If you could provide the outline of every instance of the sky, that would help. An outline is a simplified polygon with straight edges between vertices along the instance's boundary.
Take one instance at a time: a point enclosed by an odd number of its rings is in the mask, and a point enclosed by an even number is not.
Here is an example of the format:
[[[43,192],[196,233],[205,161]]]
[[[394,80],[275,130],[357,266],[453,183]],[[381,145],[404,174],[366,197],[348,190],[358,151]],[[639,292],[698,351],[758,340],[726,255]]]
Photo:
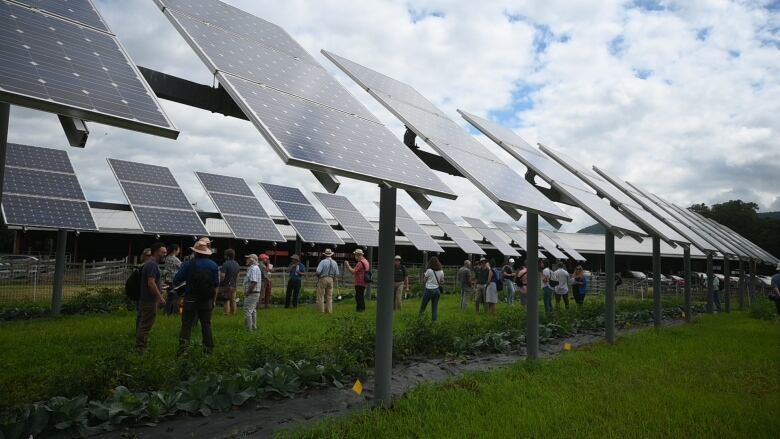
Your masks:
[[[668,1],[565,0],[453,1],[232,0],[231,4],[284,28],[401,139],[404,126],[318,52],[324,48],[412,85],[522,175],[525,167],[460,119],[457,108],[494,119],[511,128],[532,144],[540,142],[573,157],[583,169],[596,165],[680,205],[721,202],[736,198],[756,202],[764,212],[780,209],[780,1]],[[166,113],[181,132],[176,141],[88,122],[91,133],[86,149],[70,148],[55,115],[13,106],[8,141],[67,149],[90,201],[126,202],[107,164],[108,157],[169,166],[192,203],[205,210],[216,211],[192,171],[205,171],[246,178],[268,211],[277,212],[256,183],[260,181],[299,187],[323,213],[310,191],[325,191],[309,171],[285,165],[251,123],[161,100]],[[212,75],[151,0],[96,0],[99,9],[136,64],[205,84],[215,84]],[[487,220],[510,221],[509,217],[466,179],[437,173],[460,197],[456,200],[435,199],[431,208],[456,216],[475,216]],[[377,217],[378,186],[342,177],[339,193],[347,196],[369,217]],[[573,232],[595,222],[579,209],[560,205],[574,220],[561,228]],[[417,218],[427,218],[407,194],[399,192],[398,200]]]

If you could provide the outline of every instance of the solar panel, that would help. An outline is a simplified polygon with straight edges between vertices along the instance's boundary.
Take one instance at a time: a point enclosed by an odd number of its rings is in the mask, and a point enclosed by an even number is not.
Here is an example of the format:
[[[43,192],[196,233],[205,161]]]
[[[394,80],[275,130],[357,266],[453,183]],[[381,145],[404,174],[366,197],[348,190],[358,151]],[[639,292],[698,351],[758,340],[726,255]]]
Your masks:
[[[539,242],[542,247],[556,259],[561,259],[565,260],[570,257],[557,248],[556,242],[554,241],[541,231],[539,231]]]
[[[705,220],[717,227],[733,239],[732,240],[742,245],[746,249],[750,250],[752,253],[752,258],[762,260],[769,263],[775,264],[780,262],[778,259],[768,252],[761,248],[726,226],[709,218],[705,218]]]
[[[239,239],[276,242],[286,242],[285,238],[244,180],[240,178],[202,172],[194,172],[234,236]]]
[[[692,221],[696,222],[702,230],[706,231],[717,238],[722,243],[732,250],[732,254],[738,257],[752,257],[753,253],[744,248],[742,245],[734,241],[719,228],[715,227],[702,216],[696,213],[672,203],[666,203],[681,213],[688,216]]]
[[[427,216],[438,225],[439,228],[445,233],[467,254],[472,254],[485,255],[486,253],[470,238],[464,233],[462,229],[449,219],[445,213],[436,211],[424,210]]]
[[[555,233],[551,231],[540,231],[540,233],[544,235],[565,252],[572,260],[583,262],[588,260],[575,249],[567,243]]]
[[[527,235],[524,230],[520,230],[505,222],[493,221],[493,224],[502,232],[506,235],[519,247],[523,250],[527,252]],[[546,256],[540,252],[537,253],[540,258],[546,258]]]
[[[122,189],[142,229],[146,233],[173,235],[180,235],[201,236],[209,234],[202,221],[189,202],[168,168],[159,166],[108,158],[108,162]]]
[[[260,185],[293,227],[300,238],[305,242],[340,245],[345,243],[310,203],[299,189],[295,188],[264,183],[260,183]]]
[[[412,244],[416,248],[421,251],[426,251],[439,253],[443,253],[444,251],[435,240],[422,229],[422,228],[401,205],[396,205],[396,226],[401,232]],[[379,203],[375,203],[379,208]]]
[[[168,119],[153,93],[114,35],[108,30],[92,4],[87,0],[69,2],[41,1],[26,1],[30,6],[43,8],[37,9],[6,1],[0,1],[0,101],[173,138],[177,138],[178,132]]]
[[[218,81],[286,163],[313,170],[318,170],[376,183],[386,182],[397,188],[452,198],[456,195],[361,104],[336,81],[281,28],[216,0],[156,0],[166,16],[214,74]]]
[[[456,168],[493,201],[512,208],[535,212],[548,217],[569,221],[569,217],[536,189],[480,143],[410,86],[400,82],[339,56],[323,51],[326,56],[381,103],[400,120],[439,153],[447,161]]]
[[[463,217],[463,219],[467,222],[481,235],[489,242],[503,255],[507,257],[512,256],[520,256],[520,253],[502,239],[491,229],[485,223],[480,220],[475,218]]]
[[[345,196],[325,193],[314,192],[315,197],[321,202],[336,220],[353,239],[357,245],[369,247],[376,247],[379,245],[378,240],[378,232],[372,225]]]
[[[733,245],[740,249],[744,253],[740,256],[747,258],[754,258],[769,263],[774,262],[774,258],[769,255],[765,252],[761,251],[753,246],[749,245],[736,237],[734,233],[731,232],[715,221],[695,212],[690,212],[694,215],[701,221],[708,225]]]
[[[70,230],[98,230],[82,189],[66,152],[61,150],[8,143],[7,147],[2,200],[3,216],[7,225],[40,227]]]

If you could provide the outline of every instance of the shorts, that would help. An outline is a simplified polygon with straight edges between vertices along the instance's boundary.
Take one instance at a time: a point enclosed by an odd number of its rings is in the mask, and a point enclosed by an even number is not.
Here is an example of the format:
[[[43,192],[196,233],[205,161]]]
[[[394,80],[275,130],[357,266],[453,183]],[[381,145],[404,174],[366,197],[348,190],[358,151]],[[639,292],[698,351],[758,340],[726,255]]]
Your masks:
[[[498,291],[495,282],[491,282],[486,288],[485,293],[485,299],[486,303],[494,304],[498,303]]]

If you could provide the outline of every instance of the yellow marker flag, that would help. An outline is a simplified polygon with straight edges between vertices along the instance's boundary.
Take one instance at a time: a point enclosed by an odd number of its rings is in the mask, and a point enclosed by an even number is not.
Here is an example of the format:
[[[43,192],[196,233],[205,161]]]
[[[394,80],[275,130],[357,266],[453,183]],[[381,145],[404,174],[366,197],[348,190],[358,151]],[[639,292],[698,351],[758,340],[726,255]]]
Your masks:
[[[358,378],[355,383],[352,388],[352,389],[356,394],[361,395],[363,391],[363,386],[360,380]]]
[[[572,349],[572,344],[570,343],[565,343],[563,347],[565,351],[571,351]]]

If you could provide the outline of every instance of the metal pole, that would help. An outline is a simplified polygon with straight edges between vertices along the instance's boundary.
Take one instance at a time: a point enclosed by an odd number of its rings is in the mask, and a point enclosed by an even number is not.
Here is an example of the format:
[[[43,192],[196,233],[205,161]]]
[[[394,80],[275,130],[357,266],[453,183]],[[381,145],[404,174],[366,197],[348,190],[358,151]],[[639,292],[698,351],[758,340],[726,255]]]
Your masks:
[[[654,327],[658,330],[661,326],[662,313],[661,292],[661,266],[660,243],[660,239],[657,235],[652,237],[653,279],[654,319]]]
[[[728,257],[724,257],[723,265],[724,281],[724,302],[725,307],[724,308],[726,313],[730,313],[731,309],[730,300],[730,266],[729,268],[730,262]]]
[[[748,306],[751,306],[752,296],[756,295],[755,294],[756,281],[755,276],[757,266],[755,258],[751,260],[752,263],[750,268],[750,272],[748,292]]]
[[[367,255],[366,255],[369,261],[370,265],[372,269],[372,271],[375,266],[374,263],[374,256],[373,247],[368,247],[367,250]],[[365,295],[365,299],[367,300],[371,300],[372,288],[372,286],[370,282],[366,287]]]
[[[684,308],[685,320],[690,323],[691,319],[691,269],[690,246],[684,246],[684,275],[685,279],[684,284]]]
[[[9,129],[10,109],[10,104],[6,103],[0,103],[0,200],[2,199],[4,179],[4,173],[6,160],[7,142],[7,138]]]
[[[391,387],[393,332],[393,305],[394,299],[393,268],[393,261],[395,249],[396,213],[396,189],[380,186],[379,244],[379,273],[376,310],[375,385],[375,404],[382,407],[390,407],[392,402]]]
[[[526,264],[527,268],[527,315],[526,332],[527,360],[534,360],[538,359],[539,341],[539,291],[540,285],[539,276],[538,253],[538,214],[529,212],[526,214],[527,222]]]
[[[62,302],[64,280],[65,268],[65,259],[67,239],[67,231],[61,228],[57,233],[57,240],[55,268],[52,296],[52,315],[56,316],[60,314]]]
[[[614,245],[614,235],[611,230],[607,229],[605,235],[605,255],[606,275],[605,298],[605,323],[606,339],[609,344],[614,344],[616,340],[615,327],[615,268]]]
[[[745,287],[746,283],[744,261],[741,257],[739,260],[739,271],[738,294],[738,299],[740,311],[745,309]]]
[[[707,258],[706,266],[707,284],[707,297],[706,312],[712,314],[714,311],[714,305],[713,300],[714,288],[713,257],[712,253],[708,253]]]

